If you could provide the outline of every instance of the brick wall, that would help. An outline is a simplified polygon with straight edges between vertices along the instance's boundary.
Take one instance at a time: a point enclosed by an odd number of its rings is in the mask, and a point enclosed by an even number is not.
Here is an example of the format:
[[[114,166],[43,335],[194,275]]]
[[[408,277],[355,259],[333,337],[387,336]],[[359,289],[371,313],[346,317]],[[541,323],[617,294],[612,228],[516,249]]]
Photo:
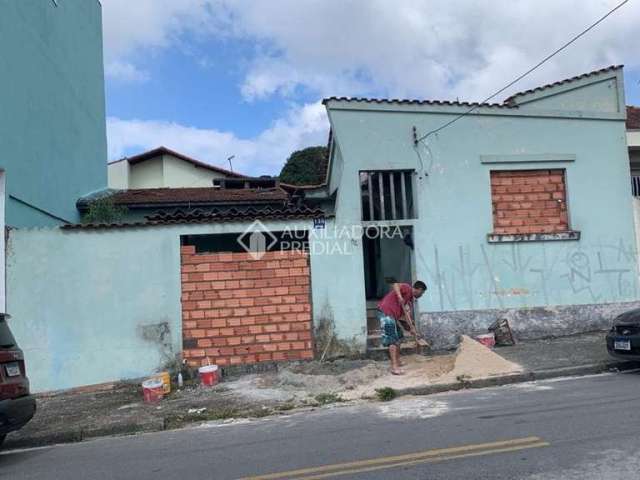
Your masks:
[[[309,359],[313,358],[309,260],[306,253],[297,251],[283,252],[268,252],[259,260],[254,260],[248,253],[220,253],[196,254],[194,246],[186,246],[181,249],[183,337],[183,354],[190,365],[197,366],[211,362],[219,365],[250,364],[258,362]]]
[[[567,213],[564,170],[496,171],[491,171],[491,181],[494,233],[499,234],[520,234],[565,232],[569,230]]]

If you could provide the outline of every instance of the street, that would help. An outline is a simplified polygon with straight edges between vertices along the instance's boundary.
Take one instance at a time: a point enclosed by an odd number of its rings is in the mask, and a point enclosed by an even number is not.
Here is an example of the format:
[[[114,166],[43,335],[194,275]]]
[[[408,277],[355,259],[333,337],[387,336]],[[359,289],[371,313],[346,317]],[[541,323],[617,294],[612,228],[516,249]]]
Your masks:
[[[23,479],[155,479],[192,478],[229,479],[312,479],[329,478],[360,479],[482,479],[637,479],[640,468],[637,452],[640,448],[638,398],[640,390],[640,372],[567,378],[423,397],[403,398],[387,403],[374,403],[323,409],[280,417],[224,424],[214,424],[182,430],[127,437],[101,439],[84,443],[21,451],[7,451],[0,454],[0,478]]]

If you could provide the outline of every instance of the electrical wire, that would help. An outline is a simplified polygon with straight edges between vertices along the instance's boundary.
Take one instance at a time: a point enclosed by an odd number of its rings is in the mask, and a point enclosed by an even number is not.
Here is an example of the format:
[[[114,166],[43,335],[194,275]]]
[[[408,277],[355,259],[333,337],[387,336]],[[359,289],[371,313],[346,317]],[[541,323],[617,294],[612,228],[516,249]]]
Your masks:
[[[624,0],[584,30],[573,37],[563,45],[547,56],[535,65],[502,88],[468,110],[437,128],[418,138],[415,143],[421,142],[431,135],[439,132],[474,111],[485,103],[509,88],[522,79],[534,71],[545,63],[559,53],[590,31],[631,0]]]

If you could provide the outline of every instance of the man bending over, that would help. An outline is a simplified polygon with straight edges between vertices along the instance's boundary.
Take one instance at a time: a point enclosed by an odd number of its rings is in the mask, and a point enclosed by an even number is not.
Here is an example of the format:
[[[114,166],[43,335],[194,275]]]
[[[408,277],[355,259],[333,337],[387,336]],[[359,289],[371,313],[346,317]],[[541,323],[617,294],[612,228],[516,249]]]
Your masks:
[[[421,281],[417,281],[412,285],[405,283],[394,283],[390,292],[385,295],[378,305],[378,317],[382,334],[381,338],[383,346],[388,347],[391,364],[391,373],[397,375],[404,374],[400,369],[400,345],[404,336],[401,325],[403,326],[417,338],[417,333],[415,329],[415,323],[412,318],[411,313],[414,300],[421,297],[427,288],[425,283]]]

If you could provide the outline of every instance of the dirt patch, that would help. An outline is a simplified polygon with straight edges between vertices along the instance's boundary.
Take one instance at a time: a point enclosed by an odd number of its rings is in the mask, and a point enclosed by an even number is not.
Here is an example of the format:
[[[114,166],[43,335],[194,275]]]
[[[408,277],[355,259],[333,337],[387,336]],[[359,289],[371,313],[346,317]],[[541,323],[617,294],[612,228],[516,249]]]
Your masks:
[[[506,360],[494,352],[467,336],[463,336],[458,351],[452,354],[430,357],[415,356],[405,357],[406,366],[404,367],[405,375],[399,376],[392,375],[387,372],[373,381],[343,394],[346,399],[367,398],[375,398],[376,390],[386,387],[397,389],[403,389],[427,385],[461,382],[522,371],[520,366]]]
[[[447,355],[425,356],[416,355],[404,357],[406,375],[396,376],[390,374],[388,362],[345,360],[324,363],[318,362],[310,362],[291,365],[266,374],[249,376],[224,384],[237,395],[253,400],[288,402],[312,404],[315,396],[335,393],[337,399],[350,400],[365,398],[375,398],[377,389],[388,387],[395,389],[403,389],[427,385],[461,382],[522,371],[520,366],[506,360],[469,337],[463,336],[460,346],[456,352]]]

